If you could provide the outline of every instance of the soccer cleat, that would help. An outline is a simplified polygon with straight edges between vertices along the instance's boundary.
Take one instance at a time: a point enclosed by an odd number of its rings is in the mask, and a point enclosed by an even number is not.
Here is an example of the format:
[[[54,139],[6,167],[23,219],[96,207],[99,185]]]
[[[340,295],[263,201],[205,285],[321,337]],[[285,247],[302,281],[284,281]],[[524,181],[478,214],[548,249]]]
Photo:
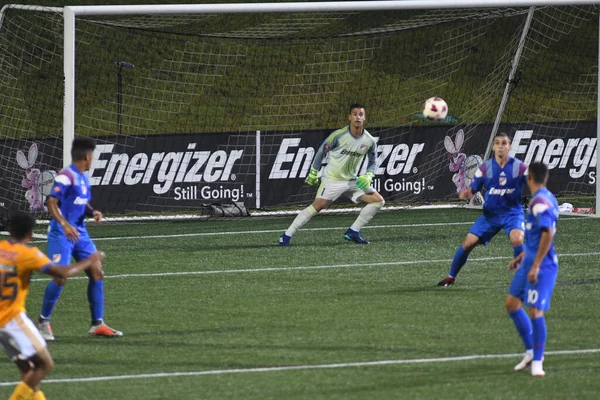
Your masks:
[[[440,286],[445,287],[453,285],[455,283],[455,279],[449,276],[445,278],[442,281],[438,282],[437,286]]]
[[[290,245],[291,236],[289,236],[284,233],[284,234],[280,236],[278,242],[280,246],[286,247]]]
[[[545,372],[543,369],[543,361],[532,361],[531,364],[531,375],[541,377],[545,376]]]
[[[39,323],[39,331],[46,341],[54,341],[55,339],[51,325],[49,320],[40,318]]]
[[[514,368],[514,371],[521,371],[526,369],[530,366],[533,359],[533,354],[529,352],[526,352],[522,361],[517,364]]]
[[[352,241],[358,244],[369,244],[370,242],[361,237],[360,233],[349,228],[344,234],[344,238],[348,241]]]
[[[110,338],[119,337],[123,336],[123,333],[117,330],[111,328],[103,322],[98,325],[92,325],[88,331],[91,336],[98,337],[103,337]]]

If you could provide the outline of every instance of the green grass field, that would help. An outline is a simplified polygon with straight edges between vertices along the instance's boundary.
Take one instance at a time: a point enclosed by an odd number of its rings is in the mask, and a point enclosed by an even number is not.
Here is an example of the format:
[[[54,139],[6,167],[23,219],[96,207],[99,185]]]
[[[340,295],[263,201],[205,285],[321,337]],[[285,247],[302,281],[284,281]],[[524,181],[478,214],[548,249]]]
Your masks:
[[[325,216],[316,218],[294,238],[292,248],[278,248],[276,240],[292,219],[250,219],[231,221],[120,224],[89,227],[99,249],[106,251],[106,321],[126,334],[117,341],[87,337],[89,319],[85,277],[70,280],[53,316],[53,326],[57,339],[48,346],[56,361],[56,369],[42,387],[49,399],[388,399],[597,399],[600,392],[599,291],[600,219],[561,218],[556,242],[561,264],[551,310],[547,315],[548,337],[544,379],[512,371],[523,349],[513,324],[504,311],[504,299],[512,274],[505,268],[513,252],[503,234],[495,238],[489,246],[476,248],[454,287],[439,288],[434,285],[445,276],[455,250],[479,211],[460,210],[381,212],[362,233],[372,244],[364,247],[342,241],[342,234],[355,216]],[[7,398],[19,377],[16,368],[5,359],[0,360],[0,398]],[[37,316],[47,277],[35,275],[27,307],[31,316]]]

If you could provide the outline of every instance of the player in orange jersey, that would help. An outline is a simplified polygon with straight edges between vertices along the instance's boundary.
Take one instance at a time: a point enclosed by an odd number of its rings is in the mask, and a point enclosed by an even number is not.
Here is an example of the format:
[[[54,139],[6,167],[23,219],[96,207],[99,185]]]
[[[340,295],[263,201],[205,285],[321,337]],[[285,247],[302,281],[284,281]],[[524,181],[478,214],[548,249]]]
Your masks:
[[[8,221],[9,240],[0,241],[0,346],[17,366],[21,374],[21,380],[8,400],[42,400],[46,398],[40,388],[41,380],[54,368],[54,362],[48,351],[45,341],[34,324],[26,315],[25,303],[29,288],[29,283],[32,272],[37,271],[56,277],[67,278],[97,265],[103,258],[103,252],[92,253],[89,258],[65,267],[53,264],[49,258],[35,247],[29,247],[28,244],[32,238],[35,221],[29,214],[17,213]]]

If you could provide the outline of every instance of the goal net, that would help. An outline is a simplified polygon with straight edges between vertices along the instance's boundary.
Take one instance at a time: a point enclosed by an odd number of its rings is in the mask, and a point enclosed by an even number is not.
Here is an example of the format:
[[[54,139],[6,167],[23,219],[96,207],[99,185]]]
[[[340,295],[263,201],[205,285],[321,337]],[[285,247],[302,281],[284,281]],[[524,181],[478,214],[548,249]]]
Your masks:
[[[514,138],[513,154],[526,162],[542,160],[551,166],[551,189],[578,208],[593,208],[596,200],[596,143],[598,68],[598,8],[591,5],[523,7],[364,10],[341,7],[339,11],[315,10],[317,2],[286,12],[182,12],[169,6],[127,7],[76,7],[75,27],[65,29],[64,9],[16,6],[2,8],[0,31],[0,143],[0,209],[19,209],[43,213],[53,177],[69,160],[68,149],[74,133],[97,139],[96,159],[90,171],[95,203],[111,214],[192,212],[202,215],[243,215],[247,212],[291,213],[312,202],[316,190],[303,183],[318,147],[331,131],[347,125],[348,109],[353,102],[366,105],[368,130],[378,141],[378,166],[373,184],[389,205],[408,206],[454,202],[486,154],[491,134],[499,129]],[[449,116],[442,122],[424,121],[420,112],[424,99],[440,95],[449,105]],[[340,212],[354,209],[341,201]],[[74,34],[74,52],[67,44]]]

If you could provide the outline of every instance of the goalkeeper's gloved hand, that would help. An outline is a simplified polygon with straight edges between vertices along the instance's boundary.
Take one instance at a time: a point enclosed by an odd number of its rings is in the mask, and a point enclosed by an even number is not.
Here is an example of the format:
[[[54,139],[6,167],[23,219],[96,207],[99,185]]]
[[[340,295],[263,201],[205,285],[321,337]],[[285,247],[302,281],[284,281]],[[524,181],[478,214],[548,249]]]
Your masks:
[[[370,185],[374,176],[373,172],[368,172],[358,177],[356,182],[357,186],[360,190],[364,190],[367,189]]]
[[[318,186],[319,184],[319,178],[317,177],[318,171],[317,169],[311,168],[310,172],[306,178],[304,182],[311,186]]]

